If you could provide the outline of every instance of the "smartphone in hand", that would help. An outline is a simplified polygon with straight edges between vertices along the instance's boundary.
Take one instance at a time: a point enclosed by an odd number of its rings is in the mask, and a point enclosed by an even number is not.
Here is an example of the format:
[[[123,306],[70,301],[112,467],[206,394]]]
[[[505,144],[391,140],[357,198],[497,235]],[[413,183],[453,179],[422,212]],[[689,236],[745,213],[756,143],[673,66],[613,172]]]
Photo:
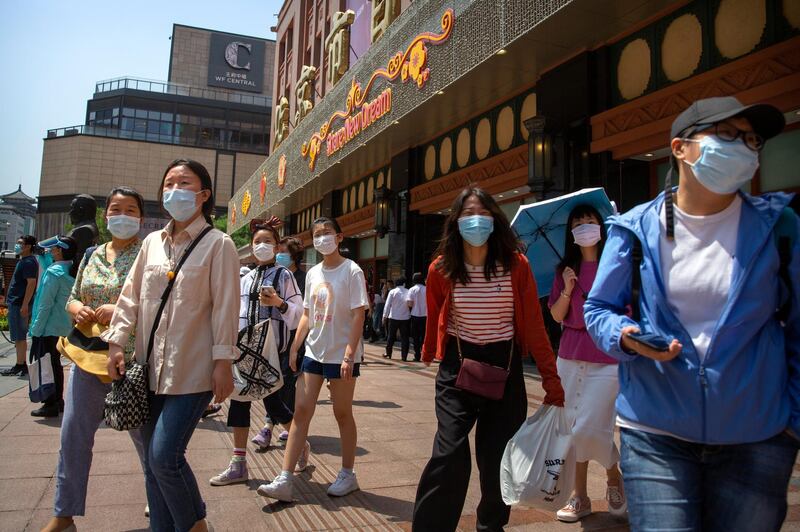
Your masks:
[[[629,338],[646,346],[657,351],[668,351],[669,349],[670,342],[661,336],[651,333],[644,333],[641,332],[637,333],[632,333],[628,334]]]
[[[274,287],[272,286],[266,285],[268,286],[262,286],[260,289],[261,294],[267,297],[271,297],[275,295],[276,295],[276,291]]]

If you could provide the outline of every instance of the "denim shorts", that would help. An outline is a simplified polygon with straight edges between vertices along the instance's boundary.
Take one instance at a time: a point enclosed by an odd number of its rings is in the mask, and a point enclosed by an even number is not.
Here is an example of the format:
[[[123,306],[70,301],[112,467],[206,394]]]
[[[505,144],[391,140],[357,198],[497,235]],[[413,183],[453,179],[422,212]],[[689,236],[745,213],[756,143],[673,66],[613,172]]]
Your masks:
[[[303,360],[302,371],[307,373],[320,375],[328,380],[341,378],[341,363],[322,363],[317,361],[310,357],[306,356]],[[355,363],[353,369],[352,376],[357,378],[360,374],[360,363]]]
[[[8,306],[8,319],[11,341],[13,342],[26,340],[27,334],[28,333],[29,319],[21,317],[21,305],[12,304]]]

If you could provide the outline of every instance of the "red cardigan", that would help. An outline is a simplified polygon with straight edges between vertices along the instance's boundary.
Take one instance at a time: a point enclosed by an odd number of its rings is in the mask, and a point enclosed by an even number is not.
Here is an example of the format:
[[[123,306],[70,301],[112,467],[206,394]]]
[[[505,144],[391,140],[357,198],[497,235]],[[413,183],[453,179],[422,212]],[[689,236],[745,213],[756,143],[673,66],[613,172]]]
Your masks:
[[[525,355],[532,355],[541,376],[546,394],[544,404],[564,405],[564,394],[557,371],[556,359],[547,335],[538,298],[537,288],[527,259],[522,253],[515,253],[511,270],[512,286],[514,297],[514,317],[515,339],[517,345]],[[423,361],[430,362],[435,358],[441,360],[445,354],[448,340],[447,328],[450,309],[452,283],[439,271],[437,264],[442,257],[438,257],[431,264],[428,271],[426,296],[428,317],[422,355]]]

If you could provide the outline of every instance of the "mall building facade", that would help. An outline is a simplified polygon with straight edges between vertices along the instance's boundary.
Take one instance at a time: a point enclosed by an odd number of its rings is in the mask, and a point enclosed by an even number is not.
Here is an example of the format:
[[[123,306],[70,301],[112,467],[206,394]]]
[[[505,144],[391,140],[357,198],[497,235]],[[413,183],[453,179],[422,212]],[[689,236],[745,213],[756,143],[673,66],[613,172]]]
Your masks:
[[[245,226],[251,218],[274,214],[284,219],[287,230],[310,244],[310,221],[321,215],[336,217],[347,236],[346,245],[375,288],[381,280],[426,270],[452,200],[467,184],[478,184],[493,195],[510,218],[522,204],[588,187],[603,186],[622,212],[656,195],[662,187],[667,165],[670,122],[695,99],[733,94],[745,103],[768,102],[784,111],[788,125],[783,134],[767,143],[751,192],[800,189],[800,1],[786,0],[419,0],[409,3],[396,0],[286,0],[278,17],[271,154],[236,192],[228,205],[229,232]]]
[[[172,33],[168,81],[156,81],[127,77],[98,82],[91,100],[87,103],[85,121],[80,125],[48,130],[44,142],[36,235],[42,238],[64,231],[72,198],[77,194],[92,194],[101,206],[113,186],[128,185],[141,192],[146,200],[143,234],[162,227],[166,222],[157,197],[160,180],[168,163],[176,158],[192,158],[205,165],[213,178],[217,214],[224,215],[229,200],[263,162],[269,151],[269,129],[272,101],[274,41],[175,24]]]

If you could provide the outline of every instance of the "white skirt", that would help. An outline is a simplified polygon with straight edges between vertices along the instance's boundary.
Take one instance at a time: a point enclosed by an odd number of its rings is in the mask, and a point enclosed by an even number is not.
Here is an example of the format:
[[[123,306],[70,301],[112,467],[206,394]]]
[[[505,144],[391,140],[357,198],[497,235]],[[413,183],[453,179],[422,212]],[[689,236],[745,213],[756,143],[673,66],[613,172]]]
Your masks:
[[[609,469],[619,461],[620,455],[614,440],[615,414],[615,401],[618,391],[618,366],[614,364],[603,364],[558,358],[557,363],[558,372],[565,394],[565,406],[567,413],[573,424],[573,441],[576,454],[576,461],[583,462],[593,460],[601,464],[604,468]]]

